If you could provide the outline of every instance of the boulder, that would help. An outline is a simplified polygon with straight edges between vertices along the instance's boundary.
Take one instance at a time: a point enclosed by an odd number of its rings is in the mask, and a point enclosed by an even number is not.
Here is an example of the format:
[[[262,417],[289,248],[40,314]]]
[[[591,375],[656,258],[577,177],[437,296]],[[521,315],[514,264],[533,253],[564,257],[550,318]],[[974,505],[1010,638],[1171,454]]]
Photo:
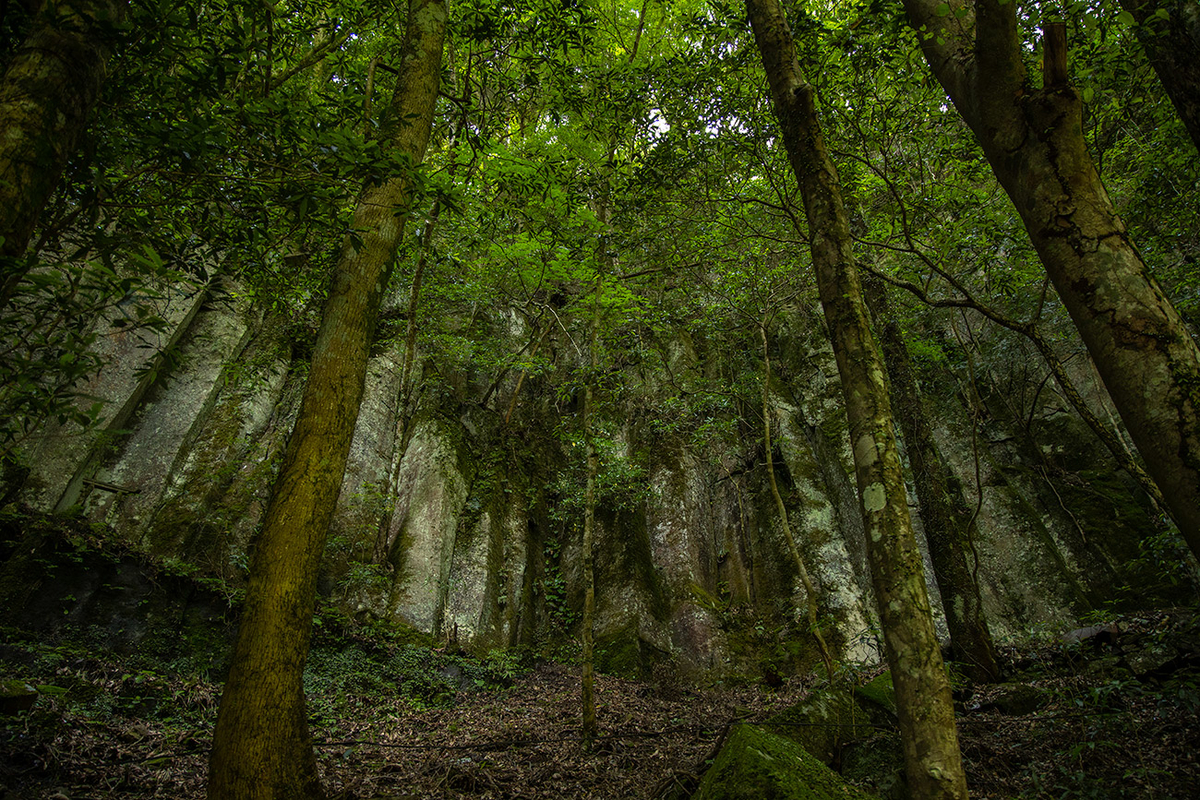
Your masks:
[[[851,785],[793,741],[773,734],[758,726],[743,724],[733,727],[724,746],[702,780],[692,800],[832,800],[874,800],[874,796]]]
[[[14,715],[20,712],[31,710],[37,698],[37,689],[21,680],[6,680],[0,682],[0,715]]]
[[[876,725],[884,725],[895,724],[897,719],[897,708],[893,683],[889,671],[881,674],[865,684],[855,687],[854,693],[858,701]]]

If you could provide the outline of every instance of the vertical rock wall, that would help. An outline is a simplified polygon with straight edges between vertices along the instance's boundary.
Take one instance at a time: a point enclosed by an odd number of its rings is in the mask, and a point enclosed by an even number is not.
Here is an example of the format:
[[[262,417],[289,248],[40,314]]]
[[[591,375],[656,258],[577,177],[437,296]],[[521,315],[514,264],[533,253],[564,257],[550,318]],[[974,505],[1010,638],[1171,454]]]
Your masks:
[[[366,391],[324,564],[321,592],[353,614],[393,620],[446,639],[479,647],[507,646],[576,633],[582,594],[578,531],[579,457],[569,442],[578,404],[564,399],[551,378],[532,378],[516,395],[517,374],[426,373],[424,389],[407,416],[400,405],[401,351],[385,343],[370,364]],[[603,469],[626,480],[602,492],[597,518],[597,639],[616,665],[670,657],[686,671],[714,674],[795,668],[813,659],[802,593],[767,486],[760,420],[751,413],[712,429],[666,430],[652,423],[679,390],[653,371],[627,366],[598,422],[606,438]],[[28,454],[35,466],[21,499],[43,509],[80,505],[124,542],[155,555],[234,582],[241,580],[303,383],[303,363],[292,362],[288,321],[263,317],[240,305],[181,298],[171,312],[181,359],[169,378],[147,386],[130,376],[135,359],[127,343],[113,342],[113,360],[93,388],[117,410],[103,443],[76,447],[66,431],[49,432]],[[817,586],[819,607],[843,656],[857,660],[877,659],[873,604],[834,364],[814,309],[799,306],[787,313],[778,333],[779,378],[772,397],[777,473],[795,532]],[[975,549],[989,617],[1001,635],[1077,616],[1119,578],[1112,552],[1091,548],[1104,534],[1047,507],[1045,492],[1012,465],[1021,461],[1004,420],[995,419],[972,448],[969,419],[951,397],[937,408],[939,441],[970,502],[976,502],[976,452],[983,491]],[[671,374],[725,375],[739,368],[699,356],[694,342],[678,338],[662,345]],[[510,318],[497,328],[518,350],[529,334]],[[568,347],[546,344],[565,372]],[[515,394],[516,414],[504,419]]]

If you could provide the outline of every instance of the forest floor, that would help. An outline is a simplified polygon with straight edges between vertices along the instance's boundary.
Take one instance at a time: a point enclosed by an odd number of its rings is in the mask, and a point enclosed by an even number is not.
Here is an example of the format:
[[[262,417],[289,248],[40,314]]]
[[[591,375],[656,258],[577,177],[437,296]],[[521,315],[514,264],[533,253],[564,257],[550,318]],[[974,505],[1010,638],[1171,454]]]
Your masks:
[[[694,785],[729,725],[764,720],[802,699],[814,686],[797,678],[775,689],[758,685],[691,687],[666,679],[644,682],[597,676],[600,737],[588,753],[579,739],[578,668],[544,661],[528,668],[499,653],[482,662],[407,645],[379,649],[353,643],[315,656],[306,680],[318,757],[331,798],[355,798],[657,798]],[[1158,612],[1123,617],[1117,644],[1042,644],[1004,650],[1011,681],[1003,685],[959,689],[960,737],[974,798],[1045,797],[1195,797],[1200,777],[1200,664],[1188,642],[1200,640],[1194,611]],[[203,798],[207,755],[220,688],[209,679],[148,666],[145,658],[100,655],[82,647],[42,639],[10,628],[0,631],[0,681],[16,679],[39,689],[33,708],[0,716],[0,799]]]

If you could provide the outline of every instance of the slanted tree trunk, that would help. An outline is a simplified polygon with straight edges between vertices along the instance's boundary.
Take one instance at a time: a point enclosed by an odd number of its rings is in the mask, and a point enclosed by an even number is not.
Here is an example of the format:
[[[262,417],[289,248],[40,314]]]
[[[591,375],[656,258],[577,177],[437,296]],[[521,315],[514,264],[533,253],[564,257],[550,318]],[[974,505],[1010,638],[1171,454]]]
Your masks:
[[[340,488],[364,386],[368,353],[377,313],[412,200],[413,177],[409,173],[363,189],[355,212],[354,226],[359,242],[347,238],[335,269],[300,410],[258,539],[232,664],[220,706],[210,762],[208,796],[214,800],[287,800],[323,797],[307,725],[302,675],[309,644],[319,562]],[[414,169],[421,163],[427,146],[438,89],[447,8],[442,0],[413,0],[397,85],[390,107],[389,145],[409,158]]]
[[[825,145],[815,112],[814,89],[801,76],[792,37],[778,0],[747,0],[747,7],[792,168],[799,183],[809,227],[813,267],[843,387],[873,585],[896,694],[909,786],[913,798],[967,798],[967,791],[958,744],[950,689],[933,623],[920,556],[913,536],[903,477],[892,424],[883,363],[873,339],[852,254],[849,227],[837,175]]]
[[[124,22],[129,0],[45,0],[29,34],[9,64],[0,83],[0,281],[0,308],[7,305],[28,268],[22,260],[42,209],[56,187],[67,160],[76,149],[106,77],[107,62],[115,42],[117,27]]]
[[[899,326],[890,312],[883,282],[877,279],[867,279],[866,298],[875,318],[877,332],[890,381],[896,416],[899,420],[910,463],[922,521],[950,635],[951,655],[973,681],[994,682],[1000,679],[1001,673],[990,631],[983,611],[979,588],[967,551],[969,539],[974,533],[974,515],[959,491],[954,491],[950,474],[936,443]]]
[[[1065,36],[1045,37],[1046,85],[1037,90],[1028,83],[1014,2],[998,0],[953,0],[948,14],[940,0],[903,0],[911,23],[921,30],[920,43],[934,72],[981,145],[997,178],[1013,202],[1048,273],[1075,324],[1127,429],[1167,502],[1168,509],[1194,553],[1200,555],[1200,353],[1180,317],[1150,273],[1110,201],[1091,160],[1082,131],[1082,102],[1068,81]]]
[[[1136,34],[1167,94],[1188,131],[1196,147],[1200,151],[1200,4],[1194,0],[1120,0],[1122,7],[1132,15],[1137,23]],[[1166,13],[1166,20],[1156,15],[1159,11]]]

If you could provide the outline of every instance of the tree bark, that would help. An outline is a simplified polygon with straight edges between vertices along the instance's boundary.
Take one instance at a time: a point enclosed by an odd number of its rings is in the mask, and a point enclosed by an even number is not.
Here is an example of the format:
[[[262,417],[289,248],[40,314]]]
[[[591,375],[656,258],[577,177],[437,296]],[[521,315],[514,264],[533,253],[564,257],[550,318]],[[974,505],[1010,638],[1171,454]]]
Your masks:
[[[594,560],[593,553],[595,514],[595,485],[598,468],[598,462],[591,430],[591,418],[593,402],[592,376],[589,376],[583,404],[582,423],[586,454],[585,513],[582,546],[582,567],[585,592],[582,625],[581,694],[583,739],[585,749],[589,749],[598,732],[594,688],[594,632],[595,596]]]
[[[1122,7],[1132,15],[1137,23],[1136,34],[1167,94],[1188,131],[1196,147],[1200,151],[1200,5],[1194,0],[1120,0]],[[1161,11],[1166,13],[1166,19],[1154,15]]]
[[[208,795],[213,800],[286,800],[323,797],[307,725],[302,676],[310,638],[318,569],[330,520],[336,504],[363,391],[368,353],[377,313],[412,200],[411,172],[363,189],[354,214],[355,237],[346,237],[333,277],[300,410],[256,547],[233,661],[220,706],[210,763]],[[389,146],[407,156],[414,169],[425,157],[438,90],[447,8],[442,0],[415,0],[411,6],[399,80],[391,103]]]
[[[1110,201],[1088,153],[1082,131],[1082,101],[1069,83],[1035,90],[1028,85],[1014,3],[997,0],[954,0],[949,13],[938,15],[939,0],[903,0],[911,23],[920,30],[921,45],[935,74],[980,143],[996,177],[1013,202],[1048,273],[1075,324],[1120,415],[1192,551],[1200,555],[1200,353],[1180,317],[1150,273]]]
[[[747,0],[747,7],[791,165],[799,183],[809,226],[813,266],[843,387],[873,585],[896,695],[909,785],[913,798],[967,798],[967,789],[959,751],[950,689],[933,623],[921,561],[912,530],[881,358],[872,336],[852,253],[849,226],[837,175],[825,145],[815,112],[814,89],[801,76],[792,37],[778,0]]]
[[[47,0],[39,11],[33,27],[0,80],[0,280],[0,309],[8,304],[28,267],[22,258],[27,249],[39,215],[57,185],[68,158],[75,151],[105,79],[107,63],[116,40],[118,26],[125,21],[129,0]]]
[[[1002,677],[993,641],[983,610],[979,589],[967,552],[974,525],[973,515],[961,494],[951,489],[954,484],[935,441],[901,332],[890,311],[883,282],[869,278],[866,282],[866,298],[875,318],[877,331],[891,386],[891,396],[898,398],[895,406],[910,463],[922,521],[949,631],[952,657],[972,680],[984,683],[997,681]]]

